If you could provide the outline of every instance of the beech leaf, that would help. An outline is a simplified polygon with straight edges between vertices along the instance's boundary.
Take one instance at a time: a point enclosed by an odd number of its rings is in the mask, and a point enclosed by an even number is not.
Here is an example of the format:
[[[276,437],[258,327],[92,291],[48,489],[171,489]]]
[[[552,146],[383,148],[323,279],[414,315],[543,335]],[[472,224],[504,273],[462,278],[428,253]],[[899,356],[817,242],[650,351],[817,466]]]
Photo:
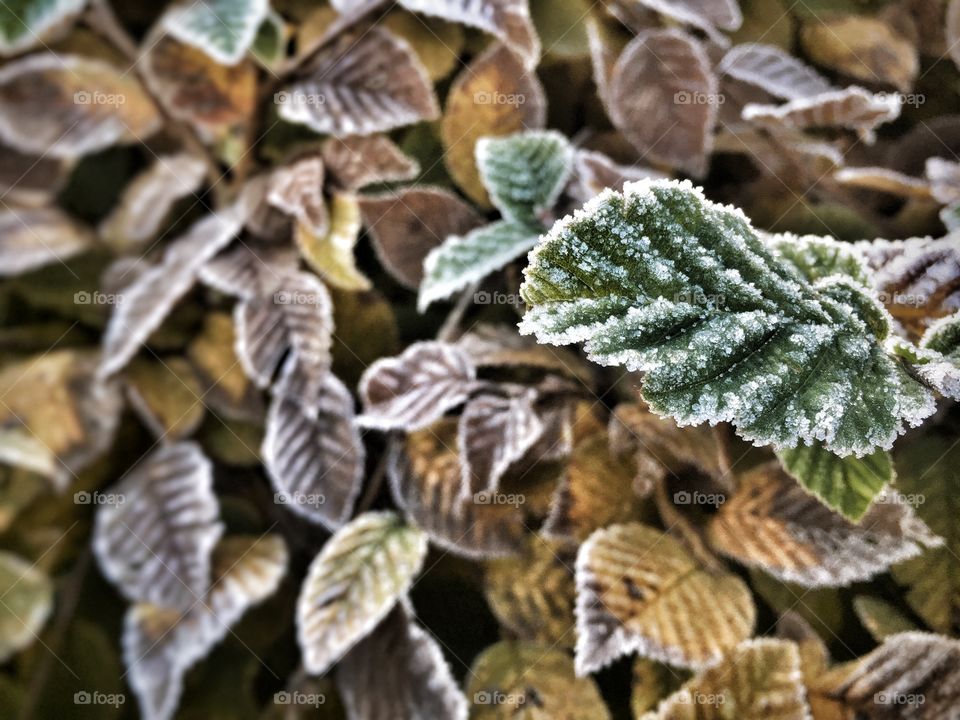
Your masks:
[[[233,65],[240,61],[252,44],[259,28],[269,12],[269,0],[189,0],[170,9],[164,17],[164,25],[168,32],[180,41],[201,49],[219,63]]]

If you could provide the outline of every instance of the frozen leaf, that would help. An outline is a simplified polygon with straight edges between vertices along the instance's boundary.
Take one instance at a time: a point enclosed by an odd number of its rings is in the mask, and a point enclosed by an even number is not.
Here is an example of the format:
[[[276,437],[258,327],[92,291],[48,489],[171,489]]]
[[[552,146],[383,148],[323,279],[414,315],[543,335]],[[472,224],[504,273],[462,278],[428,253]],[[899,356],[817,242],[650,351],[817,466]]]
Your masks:
[[[507,220],[501,220],[474,230],[462,236],[450,236],[439,246],[430,251],[424,261],[424,277],[420,287],[418,307],[422,313],[433,302],[443,299],[494,272],[527,253],[535,245],[542,230],[538,225]]]
[[[535,73],[528,72],[519,58],[504,45],[494,44],[474,59],[456,78],[447,96],[441,126],[441,135],[444,152],[443,158],[451,177],[470,199],[485,207],[489,207],[489,198],[480,177],[476,161],[475,148],[479,139],[485,137],[501,137],[523,130],[543,127],[546,120],[546,100],[544,90]]]
[[[572,660],[565,651],[551,646],[525,642],[510,642],[504,641],[487,648],[475,660],[470,670],[467,697],[472,700],[471,720],[551,720],[562,717],[566,720],[610,720],[610,714],[593,679],[575,676]]]
[[[206,163],[201,159],[186,153],[158,157],[148,169],[137,176],[126,187],[116,206],[100,224],[98,230],[100,237],[111,246],[121,250],[127,250],[143,246],[160,232],[172,209],[178,201],[195,193],[203,182],[207,169]]]
[[[0,68],[0,139],[18,150],[58,158],[74,158],[119,144],[141,143],[160,128],[161,117],[154,103],[137,82],[133,73],[125,73],[103,60],[49,53],[33,55],[12,61]]]
[[[382,135],[358,136],[342,138],[329,138],[322,146],[322,156],[329,175],[341,189],[351,191],[373,184],[414,180],[420,173],[419,163],[406,155],[387,137]]]
[[[813,69],[777,46],[754,43],[748,43],[736,46],[727,52],[717,68],[720,73],[759,88],[777,97],[790,100],[813,96],[835,90],[828,81]]]
[[[932,195],[938,201],[945,204],[951,204],[960,201],[960,163],[950,161],[937,157],[931,157],[926,159],[925,168],[925,175],[929,182]]]
[[[936,321],[929,327],[920,340],[919,359],[915,367],[916,372],[932,387],[946,397],[955,400],[960,400],[960,311],[953,315]]]
[[[578,674],[586,674],[600,669],[619,657],[633,652],[658,661],[690,668],[703,668],[720,662],[725,654],[752,634],[756,613],[750,591],[739,577],[727,573],[713,574],[702,568],[679,542],[659,530],[636,523],[611,526],[595,532],[580,548],[576,564],[577,598],[577,645],[576,658]]]
[[[3,601],[0,605],[0,662],[6,663],[13,655],[33,642],[45,624],[53,606],[53,585],[45,574],[33,564],[10,552],[0,551],[0,595]]]
[[[512,463],[518,461],[540,436],[543,428],[534,406],[537,394],[535,390],[519,388],[515,391],[502,395],[490,393],[477,395],[468,402],[460,418],[458,428],[458,443],[462,453],[463,479],[462,490],[463,500],[469,500],[477,493],[483,491],[495,491],[499,488],[500,480]]]
[[[131,406],[154,435],[161,440],[179,440],[190,436],[197,430],[205,415],[205,398],[199,380],[188,362],[182,358],[174,357],[165,360],[155,359],[134,360],[126,370],[127,394]]]
[[[476,371],[468,357],[456,346],[439,342],[428,341],[411,344],[399,357],[378,360],[365,371],[359,386],[359,392],[365,412],[357,419],[362,426],[383,430],[401,429],[411,431],[426,427],[443,416],[446,411],[464,402],[474,387]]]
[[[572,167],[573,149],[564,136],[556,131],[530,131],[501,138],[483,138],[476,144],[477,162],[482,182],[490,194],[493,203],[505,217],[523,223],[535,223],[554,205],[568,178]]]
[[[907,425],[916,425],[934,411],[934,397],[885,351],[881,343],[889,331],[885,311],[853,281],[834,276],[812,285],[774,255],[738,210],[709,203],[691,184],[656,181],[629,185],[623,194],[604,192],[575,215],[558,223],[531,253],[521,294],[529,308],[520,328],[524,334],[536,334],[539,341],[561,345],[584,341],[590,359],[646,372],[643,393],[653,412],[674,417],[681,425],[730,421],[747,440],[780,448],[822,440],[831,452],[862,455],[890,446]]]
[[[346,707],[348,720],[467,720],[467,702],[456,682],[438,644],[429,633],[417,625],[410,612],[401,605],[395,607],[385,619],[340,662],[336,674],[337,688]]]
[[[106,496],[115,502],[101,504],[97,509],[93,545],[103,573],[131,601],[149,603],[185,612],[206,597],[211,583],[211,553],[224,529],[219,520],[219,508],[213,490],[212,466],[197,444],[188,441],[159,447],[139,463]]]
[[[341,289],[354,292],[372,289],[371,281],[356,267],[354,252],[362,227],[360,206],[356,198],[348,194],[336,194],[332,200],[329,226],[324,233],[319,234],[309,227],[299,224],[295,230],[295,241],[308,265],[318,273],[330,284]]]
[[[881,496],[857,525],[831,510],[805,491],[774,462],[756,469],[741,477],[739,489],[722,506],[710,523],[709,535],[712,545],[722,553],[749,566],[760,568],[782,581],[795,583],[804,587],[843,586],[866,580],[886,571],[894,564],[919,555],[927,548],[942,544],[916,516],[901,494],[891,493]]]
[[[522,640],[544,643],[549,646],[571,647],[575,644],[574,621],[575,586],[573,572],[575,558],[568,546],[531,534],[528,538],[522,554],[514,557],[491,560],[486,563],[484,590],[490,609],[502,625]]]
[[[882,642],[886,637],[898,633],[911,631],[917,629],[916,625],[893,606],[886,602],[875,597],[862,595],[854,598],[853,607],[856,614],[861,623],[870,633],[876,642]]]
[[[712,130],[715,123],[719,104],[718,83],[704,48],[693,38],[675,29],[657,29],[642,32],[627,45],[614,66],[610,80],[608,110],[611,120],[641,154],[641,158],[664,163],[697,176],[705,174],[712,143]]]
[[[6,56],[15,54],[42,42],[44,37],[51,31],[62,25],[78,14],[86,4],[86,0],[13,0],[0,6],[0,55]]]
[[[843,185],[885,193],[901,197],[925,199],[931,197],[931,187],[929,182],[882,167],[857,167],[855,168],[843,168],[834,173],[834,179]]]
[[[164,15],[164,27],[177,40],[200,49],[220,64],[233,65],[239,62],[253,43],[259,27],[269,12],[269,0],[187,0],[174,6]]]
[[[23,208],[6,205],[0,211],[0,276],[19,275],[52,263],[64,263],[72,257],[95,247],[96,238],[90,230],[57,207]]]
[[[423,66],[408,44],[382,27],[375,26],[358,35],[343,34],[321,51],[311,64],[305,77],[276,96],[280,117],[286,121],[305,125],[315,132],[337,136],[368,135],[439,117],[439,110],[432,85]]]
[[[139,702],[144,720],[171,720],[179,704],[185,673],[224,639],[247,610],[274,593],[287,569],[288,555],[286,546],[280,536],[264,535],[259,537],[233,536],[223,539],[213,552],[214,581],[206,598],[198,601],[185,613],[145,603],[132,604],[125,615],[122,642],[126,677]]]
[[[540,42],[530,16],[528,0],[399,0],[399,4],[409,10],[476,27],[493,35],[524,60],[526,67],[530,70],[538,64],[541,49]]]
[[[433,542],[451,553],[473,559],[508,556],[520,552],[526,528],[522,508],[525,498],[522,494],[503,492],[479,493],[465,502],[462,498],[462,466],[456,447],[456,424],[450,421],[410,434],[405,448],[398,448],[389,462],[388,472],[394,499],[410,520],[425,531]]]
[[[299,596],[296,614],[299,642],[303,655],[303,663],[308,673],[315,675],[323,674],[375,628],[409,589],[421,568],[427,552],[427,537],[416,528],[406,525],[392,512],[370,512],[359,516],[338,531],[326,544],[311,564]]]
[[[894,477],[893,464],[889,452],[878,450],[863,457],[840,457],[824,448],[821,444],[816,443],[779,451],[778,455],[786,472],[823,503],[851,520],[858,521],[862,518],[873,500]]]
[[[441,188],[419,186],[397,190],[374,196],[361,196],[359,200],[362,217],[380,261],[388,272],[407,288],[416,289],[423,279],[423,263],[429,252],[441,244],[450,236],[463,236],[478,227],[483,221],[473,208],[451,192]]]
[[[316,276],[310,273],[294,271],[283,275],[272,291],[244,300],[235,307],[234,316],[237,338],[237,354],[248,376],[260,387],[270,387],[283,364],[287,381],[300,385],[303,397],[310,397],[323,381],[323,376],[329,368],[333,329],[332,304],[329,292]],[[288,386],[288,390],[294,391],[294,386]]]
[[[566,192],[572,195],[582,204],[608,188],[621,192],[626,183],[648,178],[666,178],[664,174],[646,167],[638,165],[627,166],[618,164],[602,153],[584,150],[575,150],[571,181]]]
[[[99,372],[103,378],[120,370],[136,354],[140,347],[161,324],[177,302],[193,287],[201,267],[229,243],[240,230],[243,219],[239,210],[235,206],[201,218],[181,236],[168,245],[160,262],[149,267],[121,290],[121,302],[114,308],[102,340],[103,360]]]
[[[324,165],[322,159],[315,155],[298,160],[273,172],[270,179],[266,199],[269,204],[296,219],[297,223],[318,235],[324,235],[329,227],[328,213],[323,193],[324,175]]]
[[[769,638],[746,641],[729,653],[720,664],[697,675],[659,705],[655,711],[643,716],[640,720],[724,720],[732,716],[740,720],[808,720],[810,716],[800,669],[800,657],[795,643]]]
[[[293,399],[278,395],[273,398],[267,416],[262,452],[264,465],[276,491],[275,500],[310,520],[322,523],[329,528],[338,528],[349,519],[361,485],[364,468],[365,451],[354,418],[353,398],[340,380],[326,371],[315,397]]]
[[[199,279],[205,284],[225,294],[244,299],[249,299],[264,295],[297,270],[297,251],[291,247],[261,246],[255,243],[240,243],[227,251],[222,253],[202,266],[199,272]]]
[[[729,31],[738,29],[744,20],[736,0],[641,0],[642,4],[657,12],[676,20],[704,30],[712,34],[714,26]]]

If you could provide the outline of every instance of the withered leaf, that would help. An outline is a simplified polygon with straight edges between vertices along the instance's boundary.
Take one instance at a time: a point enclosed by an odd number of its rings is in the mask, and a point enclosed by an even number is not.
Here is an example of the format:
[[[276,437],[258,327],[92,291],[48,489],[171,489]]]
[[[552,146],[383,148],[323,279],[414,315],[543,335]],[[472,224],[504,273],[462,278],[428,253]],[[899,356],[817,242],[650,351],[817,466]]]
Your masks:
[[[777,46],[757,43],[748,43],[732,47],[717,66],[718,71],[735,79],[759,88],[777,97],[790,100],[817,95],[835,90],[828,81],[815,70]]]
[[[321,51],[311,64],[306,76],[278,94],[276,99],[280,117],[290,122],[303,124],[316,132],[337,136],[368,135],[439,117],[439,108],[428,75],[414,52],[406,42],[382,27],[375,26],[358,35],[344,34]]]
[[[199,279],[205,284],[225,294],[246,299],[266,294],[297,269],[297,251],[291,247],[262,246],[255,243],[239,243],[234,247],[222,253],[202,266],[199,272]]]
[[[425,341],[412,344],[398,357],[378,360],[365,371],[359,386],[359,392],[365,412],[357,419],[362,426],[383,430],[401,429],[411,431],[426,427],[443,416],[446,411],[464,402],[475,385],[476,371],[468,356],[455,345],[435,341]]]
[[[264,465],[276,491],[275,500],[301,515],[332,529],[339,527],[348,520],[360,489],[364,468],[365,451],[354,418],[353,398],[340,380],[330,372],[325,372],[315,397],[292,399],[279,394],[273,398],[267,416],[262,452]]]
[[[227,312],[210,312],[204,319],[203,329],[193,340],[187,348],[187,356],[196,370],[202,384],[204,401],[221,414],[234,419],[251,419],[251,416],[262,417],[258,400],[253,392],[254,386],[244,371],[235,352],[235,332],[232,318]]]
[[[882,167],[850,167],[840,169],[834,174],[834,178],[843,185],[872,190],[902,197],[927,198],[931,197],[931,187],[929,182]]]
[[[611,120],[641,154],[641,158],[664,163],[698,176],[705,174],[712,143],[712,129],[717,117],[718,97],[718,83],[704,49],[695,39],[677,30],[648,30],[634,38],[624,49],[611,72],[608,108]]]
[[[415,179],[420,172],[419,163],[406,155],[385,135],[342,137],[331,138],[324,142],[321,150],[324,163],[331,178],[342,190],[357,190],[372,184],[379,183],[398,182]]]
[[[127,394],[130,404],[153,434],[160,440],[178,440],[191,436],[196,430],[205,417],[205,404],[199,380],[189,363],[181,357],[163,359],[146,359],[134,361],[126,370]]]
[[[640,0],[644,5],[657,12],[679,21],[707,31],[712,37],[716,38],[718,34],[714,30],[714,25],[724,30],[736,30],[744,22],[737,0]]]
[[[328,231],[329,219],[323,189],[325,174],[323,160],[317,155],[302,158],[286,166],[279,168],[272,173],[266,198],[268,203],[296,219],[297,223],[304,226],[317,235],[322,235]]]
[[[197,444],[182,442],[161,447],[151,453],[133,468],[109,493],[115,502],[102,504],[98,507],[93,538],[93,547],[104,575],[131,601],[149,603],[174,610],[187,611],[207,596],[211,581],[211,554],[224,529],[219,520],[219,508],[213,489],[212,466]]]
[[[641,656],[675,665],[697,669],[716,664],[731,650],[752,634],[756,611],[750,591],[739,577],[727,573],[713,574],[699,567],[697,562],[679,542],[661,531],[638,523],[628,523],[597,530],[580,548],[576,568],[577,594],[577,645],[576,660],[578,675],[600,669],[622,655],[637,651]]]
[[[739,490],[724,503],[709,525],[710,543],[720,552],[745,564],[762,569],[782,581],[796,583],[805,587],[841,586],[868,579],[887,570],[894,564],[919,555],[925,548],[943,544],[918,518],[902,496],[896,493],[883,494],[857,524],[829,508],[807,492],[774,462],[752,470],[741,477]]]
[[[410,587],[421,568],[427,552],[427,537],[416,528],[406,525],[392,512],[370,512],[359,516],[339,530],[326,544],[311,564],[299,596],[296,613],[299,642],[306,671],[317,676],[324,673],[381,622]]]
[[[25,208],[6,205],[0,211],[0,276],[18,275],[55,262],[64,263],[72,257],[95,247],[96,239],[91,230],[56,207]]]

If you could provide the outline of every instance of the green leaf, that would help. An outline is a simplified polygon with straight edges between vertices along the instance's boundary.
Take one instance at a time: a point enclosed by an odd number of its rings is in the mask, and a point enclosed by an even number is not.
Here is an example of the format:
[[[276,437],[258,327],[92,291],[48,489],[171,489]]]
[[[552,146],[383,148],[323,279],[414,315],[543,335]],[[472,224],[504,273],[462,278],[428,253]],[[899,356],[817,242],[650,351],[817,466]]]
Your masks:
[[[7,552],[0,552],[0,631],[0,662],[4,662],[14,654],[32,643],[49,616],[53,601],[53,589],[50,580],[30,563],[18,556]]]
[[[944,396],[960,401],[960,312],[953,315],[943,318],[930,326],[920,340],[914,361],[917,365],[916,370],[919,376]]]
[[[86,5],[86,0],[7,0],[0,4],[0,55],[11,55],[39,43],[46,32],[71,15],[78,13]]]
[[[422,566],[427,550],[427,539],[422,531],[404,524],[393,512],[372,512],[361,515],[338,531],[327,543],[311,565],[297,604],[298,637],[306,670],[312,674],[323,674],[384,618],[407,591]]]
[[[683,425],[730,421],[744,438],[781,449],[821,440],[834,453],[864,455],[889,446],[910,425],[916,425],[935,411],[934,396],[880,345],[889,330],[889,316],[855,281],[834,275],[812,285],[761,240],[740,211],[711,203],[687,181],[644,181],[626,186],[624,193],[604,192],[576,214],[557,223],[532,252],[520,293],[530,308],[520,326],[523,334],[535,334],[540,342],[562,345],[581,341],[593,361],[646,372],[644,396],[656,413],[671,416]]]
[[[880,450],[861,458],[852,456],[840,457],[824,448],[820,443],[780,451],[778,455],[786,471],[804,487],[827,505],[852,520],[859,520],[882,488],[894,479],[893,461],[888,451]]]
[[[233,65],[239,62],[253,43],[259,28],[269,11],[269,0],[191,0],[172,9],[165,17],[164,24],[169,33],[179,41],[197,47],[220,64]]]
[[[474,230],[463,236],[451,236],[441,245],[431,251],[424,260],[424,278],[420,288],[418,307],[421,312],[436,300],[442,299],[499,269],[529,251],[535,244],[542,229],[534,225],[504,220]]]
[[[813,282],[838,274],[848,276],[869,287],[868,268],[852,245],[826,237],[811,235],[798,236],[791,233],[781,233],[768,236],[766,240],[785,262],[789,264],[808,281]]]
[[[483,138],[476,145],[476,155],[481,178],[494,204],[507,218],[526,223],[535,223],[540,213],[553,207],[568,178],[573,164],[573,148],[563,135],[554,131],[530,131],[502,138]]]
[[[854,598],[853,607],[856,614],[861,623],[877,642],[882,642],[886,637],[897,633],[918,630],[917,626],[894,606],[878,598],[862,595]]]

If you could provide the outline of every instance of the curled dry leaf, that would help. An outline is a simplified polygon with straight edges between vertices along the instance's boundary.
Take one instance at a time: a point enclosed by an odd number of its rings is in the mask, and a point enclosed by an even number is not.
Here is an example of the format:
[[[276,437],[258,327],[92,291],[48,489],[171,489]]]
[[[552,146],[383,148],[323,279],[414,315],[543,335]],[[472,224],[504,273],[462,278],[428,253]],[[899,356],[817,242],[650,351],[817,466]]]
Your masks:
[[[763,90],[777,97],[790,100],[814,96],[833,91],[835,88],[815,70],[794,57],[777,46],[754,43],[748,43],[736,46],[729,50],[716,68],[720,73]]]
[[[0,276],[18,275],[55,262],[64,263],[72,257],[95,247],[96,239],[92,231],[56,207],[25,208],[6,205],[0,211]]]
[[[658,661],[695,669],[717,664],[730,651],[753,633],[756,611],[750,591],[740,578],[729,573],[713,574],[699,567],[696,560],[676,540],[654,528],[636,523],[611,526],[597,531],[580,547],[576,568],[577,596],[577,642],[576,661],[578,674],[585,674],[600,669],[619,657],[633,652]]]
[[[373,184],[414,180],[420,173],[419,163],[406,155],[388,137],[381,135],[355,136],[343,138],[331,138],[324,142],[321,150],[323,161],[332,180],[343,190],[354,191]]]
[[[443,416],[446,411],[464,402],[475,387],[476,371],[468,356],[456,346],[442,342],[427,341],[413,344],[398,357],[378,360],[365,371],[359,386],[359,392],[365,412],[357,419],[362,426],[383,430],[399,429],[413,431],[426,427]]]
[[[217,62],[224,65],[233,65],[239,62],[253,43],[258,29],[267,16],[270,7],[269,0],[195,0],[175,5],[165,13],[163,20],[165,29],[181,42],[191,45],[206,53]]]
[[[307,672],[316,675],[323,674],[375,628],[407,592],[421,568],[427,552],[427,537],[416,528],[406,525],[392,512],[372,512],[361,515],[339,530],[326,544],[311,564],[297,603],[297,620],[298,638]]]
[[[402,717],[411,720],[427,720],[443,718],[447,720],[467,720],[468,703],[457,684],[439,646],[430,633],[417,625],[410,611],[400,602],[366,638],[358,643],[339,663],[336,674],[337,689],[346,707],[348,720],[395,720]]]
[[[49,53],[33,55],[5,64],[0,70],[0,139],[20,151],[57,158],[74,158],[119,144],[141,143],[161,127],[161,115],[151,99],[139,85],[133,73],[125,73],[103,60]]]
[[[315,397],[294,399],[278,394],[273,398],[267,416],[262,452],[264,465],[276,491],[276,500],[309,520],[322,523],[330,529],[338,528],[350,518],[361,484],[364,469],[365,451],[354,418],[353,398],[340,380],[330,372],[325,372]]]
[[[760,568],[782,581],[796,583],[805,587],[840,586],[867,580],[904,560],[918,556],[927,548],[943,544],[916,516],[904,497],[896,493],[882,495],[857,525],[831,510],[805,491],[774,462],[749,472],[741,478],[739,490],[724,503],[709,525],[710,543],[720,552],[747,565]]]
[[[452,553],[473,559],[513,555],[521,551],[526,528],[521,506],[525,499],[522,495],[502,492],[480,493],[466,501],[462,500],[462,468],[456,445],[456,425],[452,420],[409,434],[405,448],[396,446],[387,466],[393,497],[411,521],[424,530],[433,542]]]
[[[303,158],[274,171],[271,176],[266,197],[269,204],[296,219],[298,224],[304,226],[316,235],[324,235],[329,229],[329,218],[323,194],[324,176],[324,164],[322,158],[316,155]]]
[[[705,51],[697,41],[679,30],[648,30],[635,37],[625,48],[614,66],[610,80],[608,110],[611,120],[641,154],[641,158],[661,162],[696,176],[704,175],[712,143],[712,130],[717,117],[718,97],[718,84]]]
[[[361,196],[359,200],[362,218],[378,256],[387,271],[402,284],[411,289],[419,287],[423,277],[423,263],[429,252],[451,236],[463,235],[481,225],[481,218],[473,208],[447,189],[420,186],[401,189],[373,196]]]
[[[149,603],[173,610],[186,611],[206,598],[211,582],[211,554],[225,528],[219,521],[219,508],[213,489],[212,466],[197,444],[182,442],[158,448],[135,466],[111,492],[115,502],[98,506],[93,539],[93,547],[103,572],[130,601]]]
[[[125,613],[122,641],[126,678],[137,697],[144,720],[172,720],[182,694],[184,674],[223,640],[247,610],[275,592],[287,569],[288,554],[285,542],[277,535],[233,536],[223,539],[214,550],[212,562],[214,579],[209,594],[203,602],[197,602],[185,613],[145,603],[134,604]]]
[[[299,223],[294,232],[295,241],[302,256],[310,267],[318,273],[330,284],[341,289],[353,292],[370,290],[372,285],[369,279],[357,268],[354,250],[362,228],[361,213],[359,203],[353,195],[337,193],[332,200],[329,226],[323,234],[319,235],[312,229]]]
[[[315,132],[337,136],[368,135],[439,117],[439,110],[429,77],[416,55],[407,43],[384,28],[375,26],[358,35],[343,34],[321,51],[311,63],[304,78],[296,82],[276,97],[280,117],[289,122],[304,124]]]
[[[6,662],[17,652],[31,643],[46,623],[53,606],[53,586],[49,578],[33,564],[15,554],[0,550],[0,595],[4,599],[0,609],[0,662]]]

